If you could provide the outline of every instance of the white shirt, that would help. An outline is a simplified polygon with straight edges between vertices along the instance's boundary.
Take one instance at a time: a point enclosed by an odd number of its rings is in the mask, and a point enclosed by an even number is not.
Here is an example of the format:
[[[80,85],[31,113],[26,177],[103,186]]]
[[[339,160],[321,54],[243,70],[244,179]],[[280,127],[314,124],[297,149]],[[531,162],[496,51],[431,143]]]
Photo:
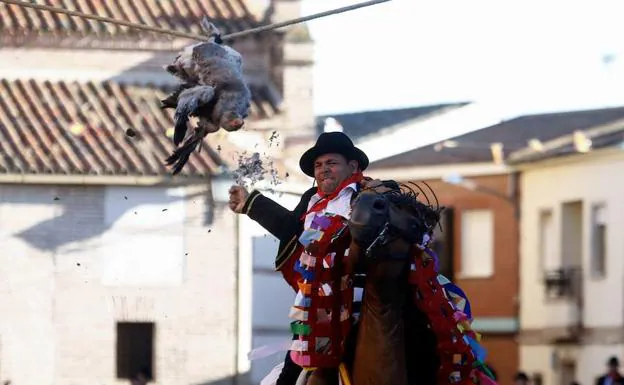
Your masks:
[[[317,215],[321,215],[325,213],[329,213],[339,215],[346,219],[350,219],[351,209],[351,199],[357,188],[357,183],[351,183],[342,190],[335,198],[328,202],[327,206],[325,208],[315,212],[308,213],[304,221],[304,229],[310,229],[313,218]],[[309,210],[322,198],[317,192],[316,194],[311,197],[307,210]]]

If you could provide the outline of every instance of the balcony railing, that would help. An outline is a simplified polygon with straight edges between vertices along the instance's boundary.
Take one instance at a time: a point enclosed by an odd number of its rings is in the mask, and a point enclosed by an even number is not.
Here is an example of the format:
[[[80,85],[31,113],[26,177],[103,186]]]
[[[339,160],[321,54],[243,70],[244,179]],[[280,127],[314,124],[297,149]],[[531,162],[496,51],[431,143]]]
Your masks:
[[[579,338],[582,333],[583,327],[583,270],[579,267],[573,266],[571,267],[564,267],[546,271],[543,278],[546,300],[551,303],[547,308],[548,318],[557,325],[550,337],[554,340],[571,340]]]
[[[578,301],[582,299],[582,271],[580,267],[564,267],[546,271],[543,278],[546,292],[546,298],[551,299],[567,298],[569,299]]]

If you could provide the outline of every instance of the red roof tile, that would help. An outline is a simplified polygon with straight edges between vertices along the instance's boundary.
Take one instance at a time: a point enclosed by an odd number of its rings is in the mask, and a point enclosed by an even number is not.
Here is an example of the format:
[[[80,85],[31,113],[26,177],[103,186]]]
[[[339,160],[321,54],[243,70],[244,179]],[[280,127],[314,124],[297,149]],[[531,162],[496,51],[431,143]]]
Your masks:
[[[200,21],[206,15],[226,34],[259,25],[259,19],[246,4],[248,0],[119,0],[115,1],[89,0],[67,0],[62,2],[51,0],[36,0],[35,3],[48,5],[100,16],[110,17],[126,21],[191,33],[201,34]],[[171,36],[142,31],[112,24],[23,7],[0,3],[0,34],[3,45],[29,44],[41,37],[47,37],[50,42],[56,41],[60,44],[63,39],[88,37],[100,40],[122,40],[131,41],[144,40],[173,41]]]
[[[160,100],[168,90],[151,87],[122,85],[112,82],[57,82],[26,80],[0,80],[0,144],[0,173],[32,173],[86,175],[164,175],[170,172],[163,161],[175,147],[165,132],[173,127],[173,111],[160,109]],[[180,175],[193,176],[203,176],[214,174],[223,163],[219,154],[205,142],[201,151],[193,155]],[[250,120],[266,117],[271,111],[262,100],[262,87],[251,87],[255,97]],[[134,137],[127,136],[126,131],[130,127],[138,134]]]

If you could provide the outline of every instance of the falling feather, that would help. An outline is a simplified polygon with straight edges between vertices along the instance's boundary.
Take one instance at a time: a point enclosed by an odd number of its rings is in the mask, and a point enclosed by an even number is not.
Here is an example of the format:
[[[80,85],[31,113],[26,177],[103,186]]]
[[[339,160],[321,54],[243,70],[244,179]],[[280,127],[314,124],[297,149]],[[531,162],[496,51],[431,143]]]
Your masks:
[[[165,162],[173,167],[173,174],[179,173],[188,161],[193,151],[199,148],[204,137],[222,128],[228,131],[236,131],[242,128],[251,108],[251,93],[244,79],[243,72],[243,60],[241,55],[231,47],[222,44],[219,31],[216,26],[204,18],[201,25],[208,37],[208,41],[188,46],[181,51],[172,64],[165,67],[168,72],[182,81],[176,90],[161,101],[161,108],[175,108],[173,142],[178,147]],[[198,117],[197,124],[187,138],[187,133],[191,117]]]

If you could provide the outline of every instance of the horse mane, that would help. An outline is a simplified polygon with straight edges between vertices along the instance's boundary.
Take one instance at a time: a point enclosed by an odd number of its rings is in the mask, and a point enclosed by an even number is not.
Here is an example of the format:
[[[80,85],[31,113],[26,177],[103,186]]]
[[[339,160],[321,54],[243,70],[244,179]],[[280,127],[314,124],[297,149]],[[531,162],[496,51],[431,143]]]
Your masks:
[[[436,225],[440,226],[441,214],[446,207],[440,205],[438,198],[431,186],[423,181],[419,181],[426,187],[433,199],[429,197],[427,193],[417,182],[410,182],[398,184],[399,188],[388,191],[385,194],[392,203],[402,208],[410,211],[415,215],[423,219],[427,226],[432,230]],[[422,195],[425,201],[424,203],[420,198]],[[432,199],[436,204],[432,204]]]

